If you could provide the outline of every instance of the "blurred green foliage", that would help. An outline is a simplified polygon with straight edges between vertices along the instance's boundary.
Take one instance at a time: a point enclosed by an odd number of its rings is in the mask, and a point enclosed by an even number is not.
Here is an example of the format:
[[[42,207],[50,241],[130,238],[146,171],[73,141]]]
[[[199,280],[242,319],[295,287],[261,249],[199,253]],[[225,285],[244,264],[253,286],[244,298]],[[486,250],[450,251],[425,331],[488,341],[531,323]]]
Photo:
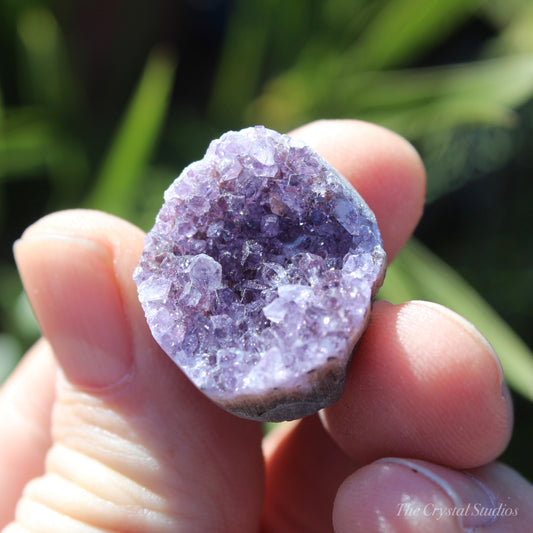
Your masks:
[[[47,212],[65,207],[90,206],[122,216],[148,229],[160,204],[163,190],[184,165],[201,156],[210,139],[225,130],[258,123],[283,131],[317,118],[360,118],[384,125],[407,137],[420,151],[428,169],[428,201],[435,202],[470,182],[506,168],[517,154],[517,139],[533,125],[530,107],[533,94],[533,4],[528,0],[303,0],[293,3],[281,0],[183,1],[157,0],[148,6],[139,0],[126,3],[0,0],[0,266],[0,379],[7,374],[25,349],[38,333],[13,266],[9,246],[26,225]],[[499,352],[509,384],[529,400],[533,400],[533,358],[529,348],[498,315],[507,309],[494,310],[459,274],[414,240],[391,267],[381,295],[395,302],[416,298],[435,300],[457,310],[479,327]],[[531,279],[531,271],[522,270],[518,279]]]
[[[139,188],[143,178],[142,173],[147,166],[163,124],[168,107],[174,72],[174,60],[159,49],[151,54],[147,62],[143,75],[107,154],[88,200],[89,206],[127,218],[135,218],[135,213],[133,209],[136,192]]]

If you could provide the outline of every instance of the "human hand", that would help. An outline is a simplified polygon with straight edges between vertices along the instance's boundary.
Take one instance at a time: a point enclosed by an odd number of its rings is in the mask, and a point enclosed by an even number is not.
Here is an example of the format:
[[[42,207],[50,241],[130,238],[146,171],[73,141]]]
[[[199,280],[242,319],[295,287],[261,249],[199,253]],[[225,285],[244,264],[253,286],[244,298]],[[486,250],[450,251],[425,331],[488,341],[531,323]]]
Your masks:
[[[0,397],[0,526],[12,521],[4,532],[80,532],[113,531],[135,532],[342,533],[382,531],[459,531],[491,521],[490,532],[526,531],[533,518],[533,491],[531,485],[508,467],[492,462],[508,443],[512,422],[511,404],[499,363],[489,345],[471,325],[450,311],[431,303],[375,304],[372,321],[354,358],[342,400],[320,414],[280,426],[262,443],[261,425],[223,412],[195,389],[153,340],[147,328],[131,276],[143,246],[143,232],[122,220],[97,212],[71,211],[52,214],[29,228],[15,247],[18,268],[45,338],[33,348],[3,388]],[[417,154],[404,140],[378,127],[354,121],[330,121],[311,124],[293,133],[315,148],[355,185],[377,216],[389,259],[398,253],[417,223],[423,207],[424,172]],[[512,510],[512,516],[475,516],[474,509],[498,509]],[[471,504],[466,517],[450,516],[454,509],[464,509]]]

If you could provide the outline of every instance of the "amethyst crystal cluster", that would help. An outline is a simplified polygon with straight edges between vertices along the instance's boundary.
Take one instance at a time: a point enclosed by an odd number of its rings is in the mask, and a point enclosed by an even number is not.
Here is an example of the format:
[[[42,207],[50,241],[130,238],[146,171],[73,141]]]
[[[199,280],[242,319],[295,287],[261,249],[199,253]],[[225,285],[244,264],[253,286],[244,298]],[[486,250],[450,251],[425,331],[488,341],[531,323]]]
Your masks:
[[[387,261],[374,215],[351,185],[321,157],[302,142],[259,126],[225,134],[211,143],[204,158],[188,166],[165,193],[165,201],[146,240],[146,245],[134,277],[152,335],[195,385],[220,406],[240,416],[258,420],[277,421],[298,418],[313,413],[337,400],[342,392],[351,355],[368,322],[372,298],[382,282]]]

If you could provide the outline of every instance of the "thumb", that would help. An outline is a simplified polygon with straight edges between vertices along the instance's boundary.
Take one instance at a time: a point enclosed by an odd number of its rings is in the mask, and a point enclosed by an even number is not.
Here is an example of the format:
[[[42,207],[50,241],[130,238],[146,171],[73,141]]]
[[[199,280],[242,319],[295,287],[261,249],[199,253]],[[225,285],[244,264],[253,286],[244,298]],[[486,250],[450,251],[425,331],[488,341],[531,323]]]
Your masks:
[[[96,531],[252,531],[256,529],[261,506],[262,468],[260,449],[261,430],[258,424],[238,419],[221,411],[198,392],[156,345],[148,331],[131,276],[143,244],[143,232],[123,221],[97,212],[71,211],[49,216],[28,229],[15,247],[15,254],[24,285],[44,335],[50,343],[60,369],[52,425],[53,444],[47,456],[45,475],[29,482],[17,507],[15,531]]]

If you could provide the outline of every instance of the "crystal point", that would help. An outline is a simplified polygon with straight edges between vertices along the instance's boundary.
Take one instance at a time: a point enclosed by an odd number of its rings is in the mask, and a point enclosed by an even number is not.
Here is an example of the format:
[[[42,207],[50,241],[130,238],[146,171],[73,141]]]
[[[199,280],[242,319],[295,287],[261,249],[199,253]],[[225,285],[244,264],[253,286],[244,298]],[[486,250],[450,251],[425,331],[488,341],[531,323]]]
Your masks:
[[[154,338],[199,389],[222,407],[242,417],[267,421],[287,420],[309,415],[333,403],[341,396],[353,350],[368,324],[372,299],[384,279],[386,258],[375,216],[352,186],[329,164],[304,143],[260,126],[228,133],[211,143],[203,159],[188,166],[165,193],[165,201],[147,238],[140,262],[134,273],[140,300]]]

